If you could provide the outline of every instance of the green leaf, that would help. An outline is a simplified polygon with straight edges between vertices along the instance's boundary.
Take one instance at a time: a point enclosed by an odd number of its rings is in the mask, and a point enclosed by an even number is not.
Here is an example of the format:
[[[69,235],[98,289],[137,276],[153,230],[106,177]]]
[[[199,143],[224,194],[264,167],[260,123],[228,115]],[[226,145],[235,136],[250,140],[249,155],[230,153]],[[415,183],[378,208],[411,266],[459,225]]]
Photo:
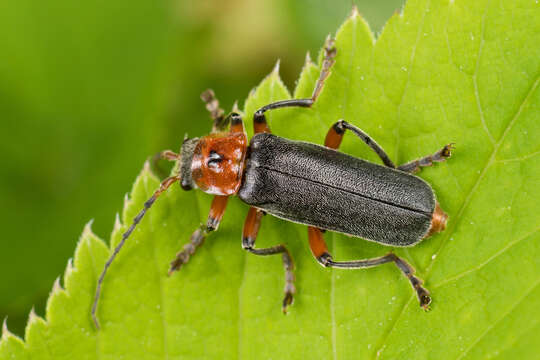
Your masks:
[[[539,5],[533,0],[507,2],[410,0],[402,14],[393,15],[376,42],[365,21],[355,11],[336,33],[338,53],[333,71],[314,109],[282,109],[269,112],[269,123],[274,133],[285,137],[321,143],[330,125],[341,117],[363,128],[381,144],[398,164],[433,152],[448,142],[456,142],[457,150],[448,162],[423,170],[420,175],[432,185],[442,206],[451,216],[446,230],[413,248],[393,249],[415,266],[433,297],[432,311],[425,313],[419,307],[409,285],[393,265],[355,271],[322,269],[310,255],[305,227],[266,216],[256,244],[260,247],[286,243],[295,260],[298,293],[287,317],[280,310],[284,277],[280,258],[246,255],[240,247],[241,229],[247,209],[238,199],[231,200],[219,231],[211,235],[189,263],[171,277],[166,276],[168,264],[209,210],[210,196],[181,191],[176,185],[160,198],[136,230],[107,274],[99,307],[102,330],[92,327],[90,312],[95,283],[110,250],[86,228],[77,247],[73,265],[68,265],[63,281],[65,291],[57,281],[48,302],[46,320],[31,314],[24,343],[4,329],[0,347],[0,358],[58,359],[137,358],[141,359],[204,358],[391,358],[534,358],[538,352],[537,335],[540,328],[540,277],[539,214],[540,146],[535,136],[540,136],[540,36]],[[146,166],[135,184],[124,211],[113,232],[111,248],[159,183]],[[325,236],[335,259],[360,259],[385,254],[390,248],[326,232]],[[247,121],[260,105],[291,97],[278,75],[277,67],[246,100],[245,111]],[[296,98],[310,95],[320,67],[307,60],[294,94]],[[345,137],[341,150],[379,163],[369,149],[350,134]]]

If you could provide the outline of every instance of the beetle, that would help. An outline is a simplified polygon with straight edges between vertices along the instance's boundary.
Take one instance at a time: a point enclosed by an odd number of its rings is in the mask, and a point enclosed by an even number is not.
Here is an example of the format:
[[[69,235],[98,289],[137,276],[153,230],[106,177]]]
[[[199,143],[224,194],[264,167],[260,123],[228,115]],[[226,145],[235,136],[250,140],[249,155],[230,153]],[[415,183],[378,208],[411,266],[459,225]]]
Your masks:
[[[415,276],[415,269],[403,259],[391,252],[383,256],[369,259],[346,261],[334,261],[323,238],[323,232],[327,230],[346,234],[390,246],[413,246],[429,236],[445,229],[448,216],[441,208],[430,185],[412,173],[450,157],[453,144],[448,144],[435,153],[399,166],[395,165],[383,149],[367,134],[357,127],[341,119],[329,129],[323,146],[305,142],[289,140],[272,134],[266,120],[265,112],[284,107],[311,107],[318,97],[335,61],[336,50],[332,40],[328,40],[320,74],[311,98],[278,101],[262,107],[254,113],[254,136],[248,141],[241,115],[235,112],[225,116],[213,92],[207,89],[201,96],[214,121],[210,135],[199,138],[185,138],[179,154],[169,150],[160,153],[160,158],[179,162],[178,173],[165,179],[137,215],[106,263],[98,280],[92,311],[92,317],[97,328],[99,324],[96,314],[102,284],[107,270],[131,233],[157,198],[173,184],[179,182],[184,191],[197,188],[214,196],[207,221],[194,231],[189,241],[170,264],[169,275],[187,263],[209,233],[217,229],[224,214],[229,197],[236,195],[250,207],[243,227],[242,248],[253,254],[264,256],[281,254],[285,273],[285,283],[282,310],[284,314],[292,303],[295,290],[292,256],[283,244],[265,248],[256,248],[255,244],[262,218],[267,213],[279,218],[308,226],[308,240],[313,255],[322,266],[348,269],[374,267],[392,261],[411,283],[421,307],[427,310],[431,301],[430,293],[422,285],[422,280]],[[337,151],[346,131],[352,132],[378,155],[384,165],[375,164]]]

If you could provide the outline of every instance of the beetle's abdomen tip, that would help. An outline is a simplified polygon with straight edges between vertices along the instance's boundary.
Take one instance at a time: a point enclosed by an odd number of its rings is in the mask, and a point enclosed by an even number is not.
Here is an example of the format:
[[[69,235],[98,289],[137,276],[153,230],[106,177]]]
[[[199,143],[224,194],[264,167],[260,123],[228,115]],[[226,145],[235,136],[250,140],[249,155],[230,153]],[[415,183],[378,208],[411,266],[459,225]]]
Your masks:
[[[426,237],[430,236],[435,233],[442,232],[446,227],[448,216],[441,208],[438,202],[437,202],[432,216],[431,225],[427,233]]]

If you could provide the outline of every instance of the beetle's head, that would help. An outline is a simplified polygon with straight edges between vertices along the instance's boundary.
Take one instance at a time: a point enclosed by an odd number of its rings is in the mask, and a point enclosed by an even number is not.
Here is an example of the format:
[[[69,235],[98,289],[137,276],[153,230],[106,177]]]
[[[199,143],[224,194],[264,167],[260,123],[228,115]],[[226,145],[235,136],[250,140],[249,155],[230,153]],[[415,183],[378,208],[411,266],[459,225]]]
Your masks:
[[[189,190],[196,187],[207,193],[217,195],[230,195],[237,192],[241,183],[247,146],[247,136],[243,133],[215,133],[199,138],[185,139],[182,146],[180,163],[181,185],[184,190]]]

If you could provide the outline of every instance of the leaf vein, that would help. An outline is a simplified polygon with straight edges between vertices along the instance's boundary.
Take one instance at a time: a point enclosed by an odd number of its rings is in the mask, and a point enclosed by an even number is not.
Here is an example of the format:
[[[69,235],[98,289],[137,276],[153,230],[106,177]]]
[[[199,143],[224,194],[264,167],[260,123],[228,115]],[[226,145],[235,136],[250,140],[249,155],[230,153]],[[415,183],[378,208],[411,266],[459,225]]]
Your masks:
[[[535,290],[540,283],[540,280],[537,280],[529,289],[525,291],[523,296],[513,305],[496,321],[485,329],[485,331],[474,341],[471,344],[456,360],[462,359],[464,357],[468,354],[470,350],[476,346],[490,331],[502,321],[510,314],[527,298],[529,294]]]
[[[536,151],[536,152],[531,153],[523,156],[509,159],[497,160],[496,159],[496,163],[516,162],[523,161],[534,157],[540,154],[540,151]]]
[[[510,242],[486,260],[478,265],[470,269],[464,271],[450,278],[444,280],[437,284],[432,285],[431,288],[437,288],[447,284],[455,281],[473,272],[477,271],[481,269],[497,258],[502,255],[511,248],[516,245],[520,243],[520,242],[529,238],[536,234],[540,230],[540,226],[532,231],[519,238],[515,240]]]
[[[395,129],[396,144],[395,149],[395,160],[399,162],[400,131],[401,119],[401,106],[403,105],[403,101],[409,85],[412,71],[412,66],[414,65],[416,50],[421,38],[421,34],[424,27],[425,19],[426,14],[430,6],[430,0],[428,0],[424,9],[420,23],[418,29],[415,42],[412,48],[408,66],[407,79],[402,92],[397,108],[397,123]]]
[[[483,128],[492,144],[495,144],[495,141],[486,123],[483,109],[479,93],[478,83],[477,78],[480,62],[482,55],[482,51],[485,40],[485,21],[489,7],[490,2],[488,1],[486,8],[482,17],[481,32],[480,42],[478,51],[476,59],[475,70],[472,77],[474,89],[475,98],[479,115]]]

